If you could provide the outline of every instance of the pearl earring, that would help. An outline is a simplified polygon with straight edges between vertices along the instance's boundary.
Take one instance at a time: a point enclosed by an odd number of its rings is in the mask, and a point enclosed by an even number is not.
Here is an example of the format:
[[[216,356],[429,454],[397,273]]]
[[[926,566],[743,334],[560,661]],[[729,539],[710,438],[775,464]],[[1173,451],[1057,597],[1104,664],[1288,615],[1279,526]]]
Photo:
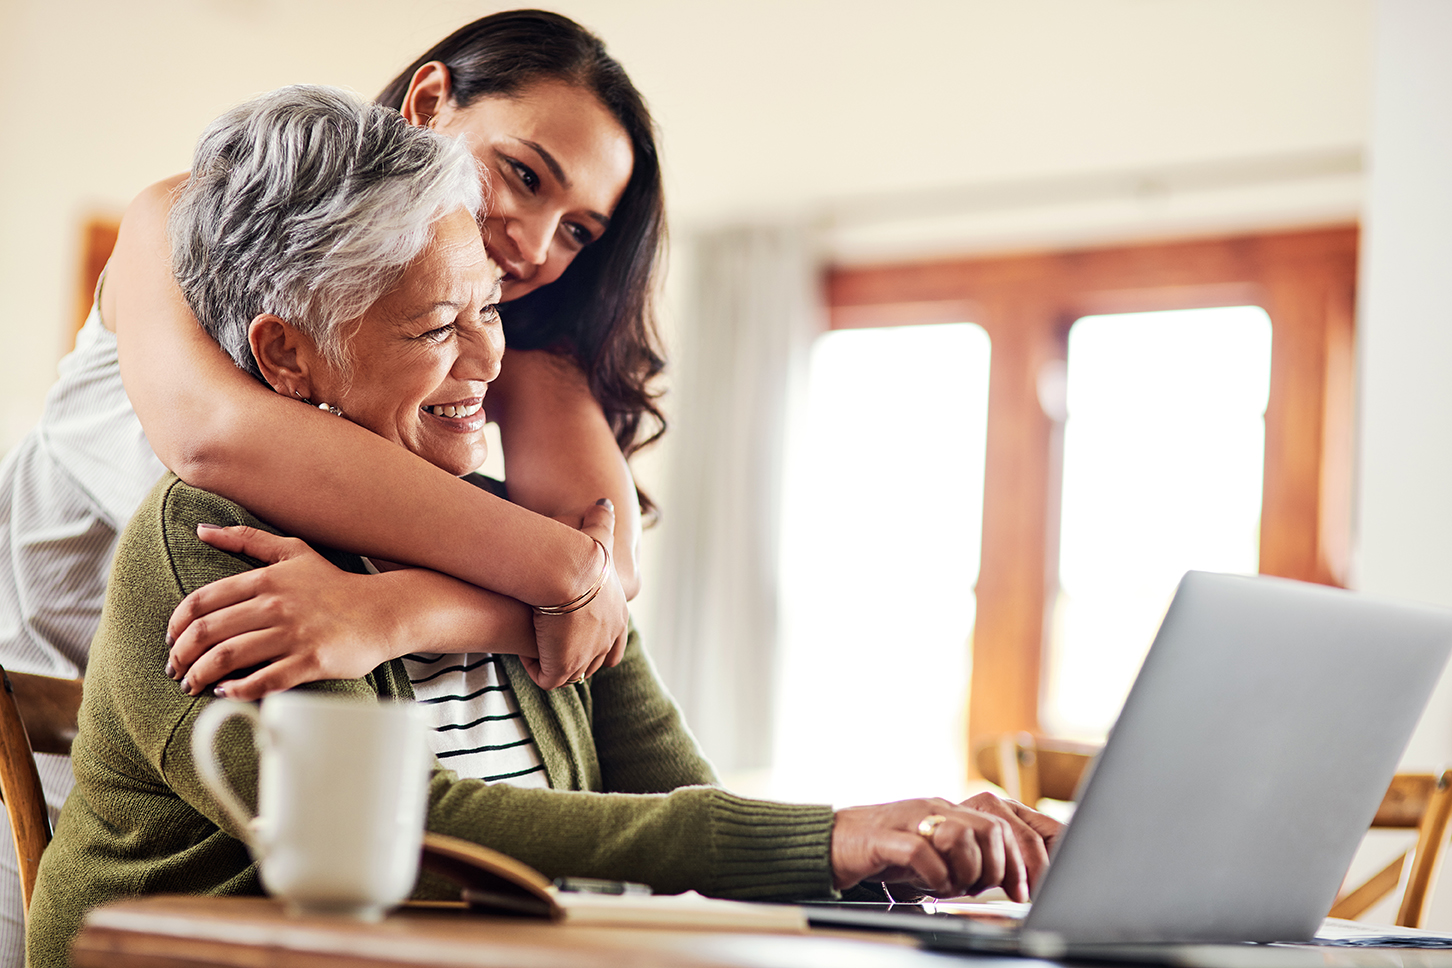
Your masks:
[[[337,407],[326,403],[322,403],[314,404],[310,398],[301,397],[303,396],[294,388],[293,395],[303,402],[311,406],[315,405],[319,409],[336,416],[343,416],[343,411]]]

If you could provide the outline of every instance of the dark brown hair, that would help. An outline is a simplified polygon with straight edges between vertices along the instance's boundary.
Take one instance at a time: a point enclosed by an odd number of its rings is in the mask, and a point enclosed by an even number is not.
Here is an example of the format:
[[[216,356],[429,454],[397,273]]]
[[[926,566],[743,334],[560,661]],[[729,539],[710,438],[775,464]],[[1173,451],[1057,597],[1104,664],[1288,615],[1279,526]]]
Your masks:
[[[599,39],[571,19],[542,10],[516,10],[489,15],[461,28],[422,55],[391,82],[377,98],[380,103],[400,110],[414,73],[427,62],[440,61],[450,70],[452,105],[463,109],[481,97],[514,95],[538,80],[561,80],[592,92],[620,123],[630,138],[634,155],[633,170],[607,229],[597,241],[584,248],[556,281],[502,307],[507,346],[524,349],[546,349],[572,356],[588,377],[590,389],[602,407],[622,451],[627,457],[665,432],[665,421],[649,383],[665,368],[654,323],[652,277],[660,261],[665,232],[662,180],[652,119],[641,95]],[[641,494],[642,510],[653,512],[653,504]]]

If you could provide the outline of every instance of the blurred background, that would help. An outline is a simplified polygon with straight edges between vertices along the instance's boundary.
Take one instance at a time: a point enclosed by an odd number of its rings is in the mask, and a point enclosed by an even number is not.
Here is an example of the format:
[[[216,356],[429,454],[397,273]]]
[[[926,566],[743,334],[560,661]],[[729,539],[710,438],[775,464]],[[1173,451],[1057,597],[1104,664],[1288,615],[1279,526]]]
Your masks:
[[[646,587],[634,610],[664,676],[730,782],[747,792],[844,802],[971,790],[970,743],[1017,730],[1101,740],[1185,568],[1281,574],[1452,605],[1451,327],[1446,326],[1452,275],[1452,72],[1435,54],[1452,43],[1452,6],[1433,0],[702,0],[565,0],[548,5],[598,32],[650,102],[661,131],[672,242],[660,322],[673,364],[663,384],[672,431],[636,461],[637,476],[663,509],[645,544]],[[0,0],[0,98],[11,113],[0,140],[0,450],[32,426],[78,323],[92,227],[114,220],[143,185],[186,167],[195,137],[223,109],[255,93],[293,82],[335,83],[371,96],[432,42],[501,4],[447,0],[130,0]],[[1407,758],[1427,770],[1452,757],[1452,697],[1442,688]]]

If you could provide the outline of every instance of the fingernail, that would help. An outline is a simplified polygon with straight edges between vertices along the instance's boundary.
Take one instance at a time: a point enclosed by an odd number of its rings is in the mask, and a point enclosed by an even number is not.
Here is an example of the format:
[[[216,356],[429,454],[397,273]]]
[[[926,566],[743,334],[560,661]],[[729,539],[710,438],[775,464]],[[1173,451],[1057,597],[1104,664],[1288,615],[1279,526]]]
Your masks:
[[[595,502],[597,506],[605,507],[608,510],[613,510],[613,502],[608,498],[602,498]]]
[[[165,636],[165,642],[168,647],[169,648],[175,645],[175,637],[168,631]]]
[[[174,680],[176,679],[174,664],[168,659],[164,669],[164,673],[167,678]]]
[[[226,686],[223,684],[217,684],[213,690],[215,696],[219,698],[226,698]]]
[[[197,526],[199,531],[204,530],[220,530],[224,529],[224,526],[208,523],[199,523]]]

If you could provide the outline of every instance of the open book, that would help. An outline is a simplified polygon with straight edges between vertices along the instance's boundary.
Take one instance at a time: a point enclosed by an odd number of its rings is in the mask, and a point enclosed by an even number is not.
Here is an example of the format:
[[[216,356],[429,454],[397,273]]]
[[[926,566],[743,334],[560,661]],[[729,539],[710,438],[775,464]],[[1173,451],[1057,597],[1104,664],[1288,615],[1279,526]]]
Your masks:
[[[572,924],[601,924],[804,933],[808,925],[800,907],[792,905],[750,903],[707,898],[693,892],[677,895],[579,893],[560,890],[540,872],[500,852],[461,839],[434,833],[425,833],[420,866],[461,886],[463,899],[472,907],[485,911],[541,917]]]

